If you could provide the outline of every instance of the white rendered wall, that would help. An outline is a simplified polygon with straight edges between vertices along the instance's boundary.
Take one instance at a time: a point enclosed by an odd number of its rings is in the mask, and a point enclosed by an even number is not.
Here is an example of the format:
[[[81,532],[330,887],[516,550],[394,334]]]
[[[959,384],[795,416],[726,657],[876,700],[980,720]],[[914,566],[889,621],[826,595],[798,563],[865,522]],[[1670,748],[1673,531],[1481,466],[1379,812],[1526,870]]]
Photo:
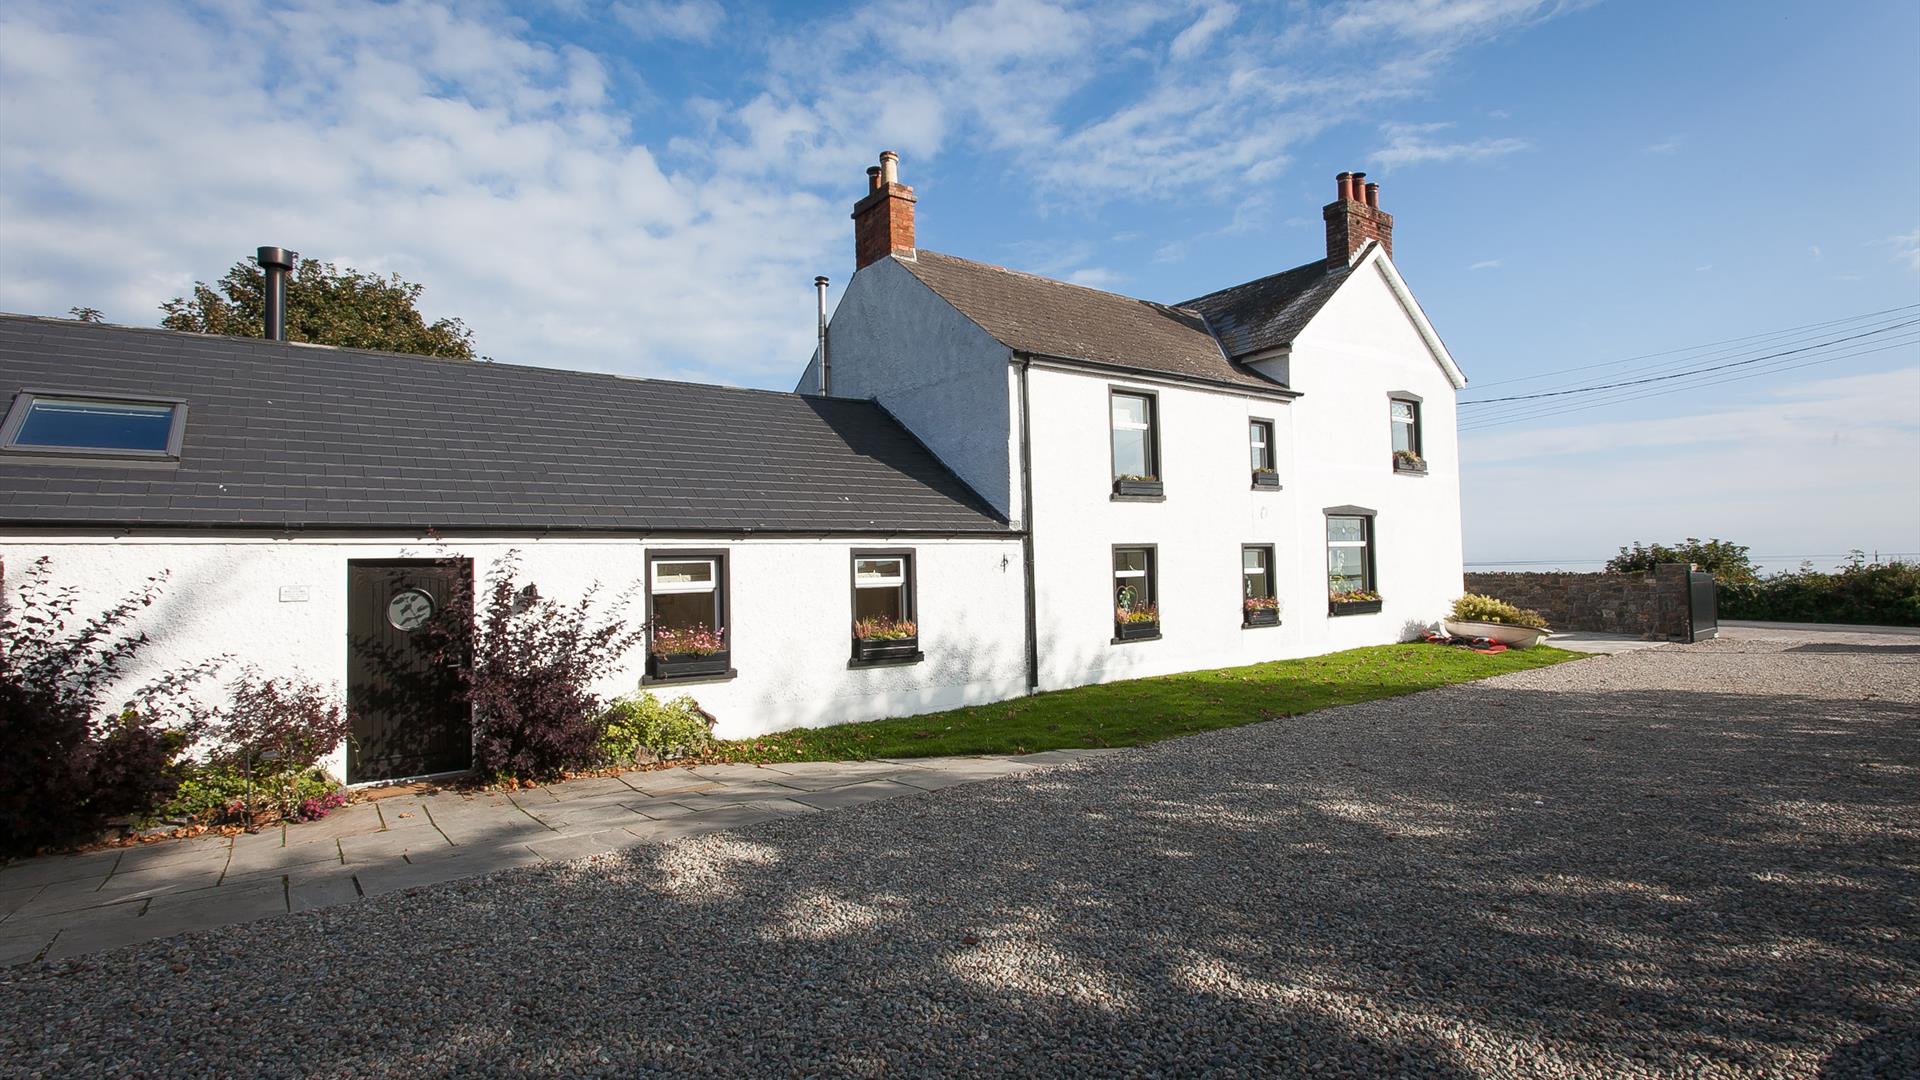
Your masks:
[[[1381,614],[1333,618],[1326,627],[1326,650],[1407,638],[1441,618],[1464,589],[1455,389],[1385,280],[1377,256],[1359,268],[1294,342],[1290,363],[1293,387],[1305,395],[1296,405],[1294,444],[1301,548],[1324,542],[1323,507],[1356,504],[1376,511],[1376,587],[1385,601]],[[1429,470],[1425,475],[1393,472],[1388,395],[1398,390],[1421,397],[1422,449]],[[1324,588],[1324,563],[1308,560],[1299,585]]]
[[[951,306],[890,256],[858,270],[832,316],[829,332],[832,396],[876,400],[933,450],[944,463],[1003,515],[1014,518],[1018,476],[1016,421],[1008,411],[1008,349]],[[803,394],[820,392],[817,351],[795,389]]]
[[[21,573],[40,555],[52,556],[54,584],[80,586],[80,615],[95,613],[162,571],[172,571],[159,602],[139,615],[136,625],[154,638],[117,692],[121,694],[161,671],[225,653],[238,665],[255,664],[266,675],[299,673],[345,690],[349,559],[469,557],[480,580],[507,551],[520,552],[519,581],[537,583],[543,596],[566,602],[597,580],[608,597],[642,582],[646,553],[682,549],[725,549],[730,562],[732,659],[739,677],[728,682],[648,687],[665,698],[686,692],[718,718],[717,735],[734,739],[790,728],[906,715],[1019,696],[1025,689],[1024,610],[1020,543],[1015,539],[658,541],[509,539],[464,541],[340,540],[133,539],[0,537],[10,601],[16,597]],[[850,670],[850,551],[855,548],[907,548],[916,553],[921,664]],[[635,690],[644,668],[644,649],[635,649],[624,670],[597,689],[609,695]],[[282,602],[282,588],[306,589],[304,602]],[[633,622],[645,617],[636,591]],[[344,750],[330,767],[344,774]]]
[[[1463,589],[1453,388],[1378,272],[1367,266],[1339,292],[1296,343],[1290,365],[1296,402],[1036,366],[1029,377],[1034,432],[1034,538],[1042,689],[1305,655],[1409,639],[1438,620]],[[1108,393],[1118,387],[1157,393],[1164,503],[1112,499]],[[1324,508],[1358,505],[1377,511],[1375,560],[1382,613],[1333,617],[1328,615]],[[1113,643],[1111,546],[1156,545],[1162,637],[1156,641]],[[1282,624],[1271,628],[1242,628],[1240,550],[1244,544],[1272,544]],[[1423,444],[1431,469],[1424,477],[1393,472],[1388,392],[1411,392],[1422,397]],[[1251,418],[1273,419],[1280,492],[1251,490],[1247,427]]]

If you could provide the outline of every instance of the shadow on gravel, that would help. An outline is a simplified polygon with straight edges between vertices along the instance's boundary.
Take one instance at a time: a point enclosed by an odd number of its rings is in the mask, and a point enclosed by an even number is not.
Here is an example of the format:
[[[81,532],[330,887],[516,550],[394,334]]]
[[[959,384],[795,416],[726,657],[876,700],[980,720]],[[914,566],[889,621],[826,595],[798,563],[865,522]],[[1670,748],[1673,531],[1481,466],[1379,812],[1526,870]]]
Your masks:
[[[1775,1075],[1892,1076],[1913,1065],[1914,988],[1920,984],[1917,718],[1912,703],[1677,692],[1546,692],[1484,684],[1200,736],[1074,768],[750,829],[693,847],[647,848],[614,863],[532,871],[325,912],[325,936],[282,918],[188,946],[207,978],[240,967],[248,987],[325,982],[341,1001],[304,1007],[290,1023],[284,1000],[243,1001],[221,1019],[259,1055],[260,1069],[327,1075],[604,1075],[1287,1074],[1473,1076],[1510,1072],[1611,1076],[1631,1068],[1690,1076],[1722,1069]],[[165,949],[99,958],[106,980],[41,977],[0,988],[0,1003],[24,1029],[114,1042],[132,1064],[156,1047],[189,1047],[168,1024],[204,1005],[206,989],[169,973]],[[101,1008],[101,982],[118,979],[120,1008]]]
[[[1920,644],[1888,644],[1821,642],[1813,642],[1790,647],[1784,651],[1791,653],[1853,654],[1887,656],[1901,654],[1920,655]]]

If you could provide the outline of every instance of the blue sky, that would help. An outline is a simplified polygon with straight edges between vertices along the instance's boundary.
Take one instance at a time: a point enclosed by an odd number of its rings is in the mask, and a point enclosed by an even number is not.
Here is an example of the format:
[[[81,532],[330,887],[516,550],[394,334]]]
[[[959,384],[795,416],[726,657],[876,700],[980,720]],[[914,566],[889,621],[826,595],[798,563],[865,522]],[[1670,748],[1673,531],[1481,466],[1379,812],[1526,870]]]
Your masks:
[[[13,1],[0,14],[0,309],[53,314],[84,303],[123,323],[152,324],[158,305],[266,242],[425,283],[428,312],[463,316],[499,360],[789,388],[808,348],[814,273],[843,284],[851,268],[850,206],[878,149],[895,148],[917,193],[923,246],[1173,302],[1314,258],[1335,171],[1365,168],[1396,218],[1396,260],[1473,382],[1466,399],[1581,385],[1582,372],[1543,380],[1538,374],[1920,304],[1920,16],[1916,5],[1760,3],[1653,4],[1462,0],[1257,4],[910,3],[800,6],[641,1],[507,6],[434,3],[92,5]],[[1602,408],[1548,415],[1486,405],[1475,415],[1520,421],[1466,431],[1463,458],[1469,560],[1591,560],[1634,538],[1733,537],[1767,556],[1831,556],[1852,547],[1920,553],[1920,347],[1893,329],[1870,341],[1893,349]],[[1704,351],[1594,370],[1586,379],[1680,370]],[[1751,340],[1736,360],[1807,336]]]

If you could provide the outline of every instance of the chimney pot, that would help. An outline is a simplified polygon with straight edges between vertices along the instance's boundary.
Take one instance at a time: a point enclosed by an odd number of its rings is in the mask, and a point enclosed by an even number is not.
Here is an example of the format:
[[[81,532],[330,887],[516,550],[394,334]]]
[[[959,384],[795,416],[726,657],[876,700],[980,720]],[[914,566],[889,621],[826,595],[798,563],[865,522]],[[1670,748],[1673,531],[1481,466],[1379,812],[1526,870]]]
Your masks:
[[[1338,201],[1348,201],[1352,199],[1352,172],[1341,172],[1337,176]]]
[[[852,215],[855,225],[856,271],[890,254],[911,259],[915,252],[914,204],[917,200],[911,187],[898,183],[898,155],[891,150],[880,153],[879,166],[868,168],[869,190],[855,205]]]
[[[1351,200],[1358,202],[1364,202],[1364,186],[1365,173],[1356,171],[1351,174]]]
[[[1370,182],[1365,185],[1365,201],[1367,206],[1378,209],[1378,195],[1380,185],[1376,182]]]

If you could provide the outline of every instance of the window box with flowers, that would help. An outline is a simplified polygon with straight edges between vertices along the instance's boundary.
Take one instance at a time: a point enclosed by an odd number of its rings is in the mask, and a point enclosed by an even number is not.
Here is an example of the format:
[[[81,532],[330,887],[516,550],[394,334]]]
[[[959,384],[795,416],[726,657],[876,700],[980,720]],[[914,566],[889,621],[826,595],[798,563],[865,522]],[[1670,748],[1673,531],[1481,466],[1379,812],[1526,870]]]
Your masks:
[[[1115,639],[1121,641],[1151,640],[1160,637],[1160,628],[1156,606],[1148,604],[1136,604],[1133,608],[1116,608]]]
[[[729,673],[730,655],[725,645],[725,629],[710,629],[702,624],[685,628],[657,627],[653,630],[649,652],[650,675],[659,679],[705,676],[721,676]]]
[[[1276,490],[1280,488],[1277,471],[1270,468],[1259,468],[1252,471],[1252,485],[1253,489]]]
[[[1159,479],[1145,475],[1131,474],[1115,478],[1113,485],[1113,495],[1124,497],[1160,497],[1164,495],[1164,485]]]
[[[1380,594],[1367,590],[1347,590],[1349,591],[1329,593],[1329,614],[1333,616],[1355,615],[1381,612],[1383,602]]]
[[[1404,473],[1425,474],[1428,470],[1427,463],[1417,454],[1411,451],[1403,450],[1395,450],[1392,457],[1394,471],[1398,473]]]
[[[1280,625],[1281,606],[1279,599],[1274,597],[1248,597],[1243,600],[1243,627],[1264,627]]]
[[[884,616],[873,616],[856,620],[853,626],[853,660],[862,663],[915,660],[921,658],[917,634],[917,626],[913,621],[895,619]]]

